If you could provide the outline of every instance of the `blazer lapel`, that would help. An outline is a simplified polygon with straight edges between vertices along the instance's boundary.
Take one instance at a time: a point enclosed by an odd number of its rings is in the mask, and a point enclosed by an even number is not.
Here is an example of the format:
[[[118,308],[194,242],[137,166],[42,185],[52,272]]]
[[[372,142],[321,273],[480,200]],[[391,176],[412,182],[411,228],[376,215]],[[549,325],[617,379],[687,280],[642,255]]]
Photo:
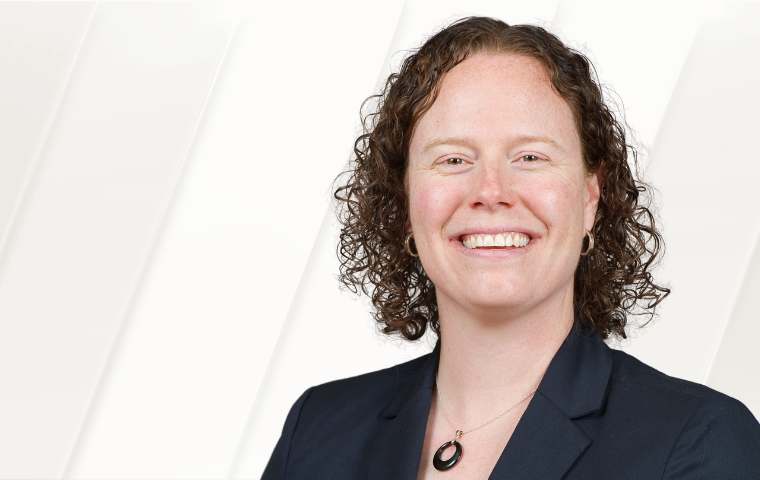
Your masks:
[[[551,480],[560,479],[592,442],[568,417],[541,394],[537,393],[531,401],[489,478],[503,480],[532,479]]]
[[[433,391],[435,374],[438,365],[440,344],[438,344],[423,365],[406,385],[399,390],[378,421],[382,423],[369,454],[367,479],[372,480],[416,480],[418,472],[420,459],[423,446]]]
[[[509,480],[525,479],[560,480],[593,441],[576,426],[572,419],[598,411],[603,407],[612,366],[612,358],[608,347],[589,329],[577,322],[550,364],[538,389],[521,419],[489,478]]]

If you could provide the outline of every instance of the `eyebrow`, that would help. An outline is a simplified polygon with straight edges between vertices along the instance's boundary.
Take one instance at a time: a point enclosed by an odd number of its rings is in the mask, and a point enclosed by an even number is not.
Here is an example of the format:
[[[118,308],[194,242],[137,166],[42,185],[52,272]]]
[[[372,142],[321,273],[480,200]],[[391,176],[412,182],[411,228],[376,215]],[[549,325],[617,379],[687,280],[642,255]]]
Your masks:
[[[475,149],[477,142],[473,139],[469,137],[447,137],[433,140],[423,147],[420,154],[424,154],[430,150],[439,146],[444,145],[463,146]],[[519,135],[509,138],[508,143],[513,144],[536,143],[545,143],[550,145],[565,154],[568,152],[551,138],[543,136]]]
[[[519,144],[528,143],[545,143],[550,145],[566,155],[567,153],[566,149],[564,148],[554,140],[552,138],[543,136],[519,135],[510,139],[510,143],[515,143]]]
[[[476,144],[475,140],[469,137],[447,137],[433,140],[424,146],[421,151],[421,154],[424,154],[430,150],[437,147],[442,145],[463,146],[468,147],[474,149]]]

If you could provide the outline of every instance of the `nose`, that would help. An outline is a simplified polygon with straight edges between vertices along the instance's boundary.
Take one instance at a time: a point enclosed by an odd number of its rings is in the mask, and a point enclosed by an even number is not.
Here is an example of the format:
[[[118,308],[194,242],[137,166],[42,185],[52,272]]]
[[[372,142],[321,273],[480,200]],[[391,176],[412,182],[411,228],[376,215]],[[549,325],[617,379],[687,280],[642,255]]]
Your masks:
[[[509,207],[514,205],[515,201],[515,196],[506,167],[501,160],[493,159],[484,159],[479,164],[477,170],[477,174],[473,176],[473,183],[471,199],[471,206],[475,208],[496,209],[500,207]]]

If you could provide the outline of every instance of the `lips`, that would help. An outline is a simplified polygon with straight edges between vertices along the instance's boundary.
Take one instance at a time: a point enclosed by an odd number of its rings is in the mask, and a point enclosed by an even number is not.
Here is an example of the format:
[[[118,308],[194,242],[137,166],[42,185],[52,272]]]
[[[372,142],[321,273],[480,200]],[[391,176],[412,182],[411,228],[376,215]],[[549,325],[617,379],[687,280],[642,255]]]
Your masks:
[[[490,234],[473,233],[460,236],[460,240],[466,248],[475,249],[494,249],[514,247],[517,248],[525,247],[531,240],[530,235],[520,232],[502,232],[504,233]]]

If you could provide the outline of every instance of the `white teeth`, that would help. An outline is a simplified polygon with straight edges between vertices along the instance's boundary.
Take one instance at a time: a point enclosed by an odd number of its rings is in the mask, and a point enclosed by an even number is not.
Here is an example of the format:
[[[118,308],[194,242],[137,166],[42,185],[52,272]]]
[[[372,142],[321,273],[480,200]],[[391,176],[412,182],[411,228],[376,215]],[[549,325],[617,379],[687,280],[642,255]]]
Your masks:
[[[506,232],[494,235],[492,234],[470,234],[463,236],[462,241],[463,245],[467,248],[490,247],[508,247],[512,246],[519,248],[526,246],[532,240],[528,235],[516,232]]]

